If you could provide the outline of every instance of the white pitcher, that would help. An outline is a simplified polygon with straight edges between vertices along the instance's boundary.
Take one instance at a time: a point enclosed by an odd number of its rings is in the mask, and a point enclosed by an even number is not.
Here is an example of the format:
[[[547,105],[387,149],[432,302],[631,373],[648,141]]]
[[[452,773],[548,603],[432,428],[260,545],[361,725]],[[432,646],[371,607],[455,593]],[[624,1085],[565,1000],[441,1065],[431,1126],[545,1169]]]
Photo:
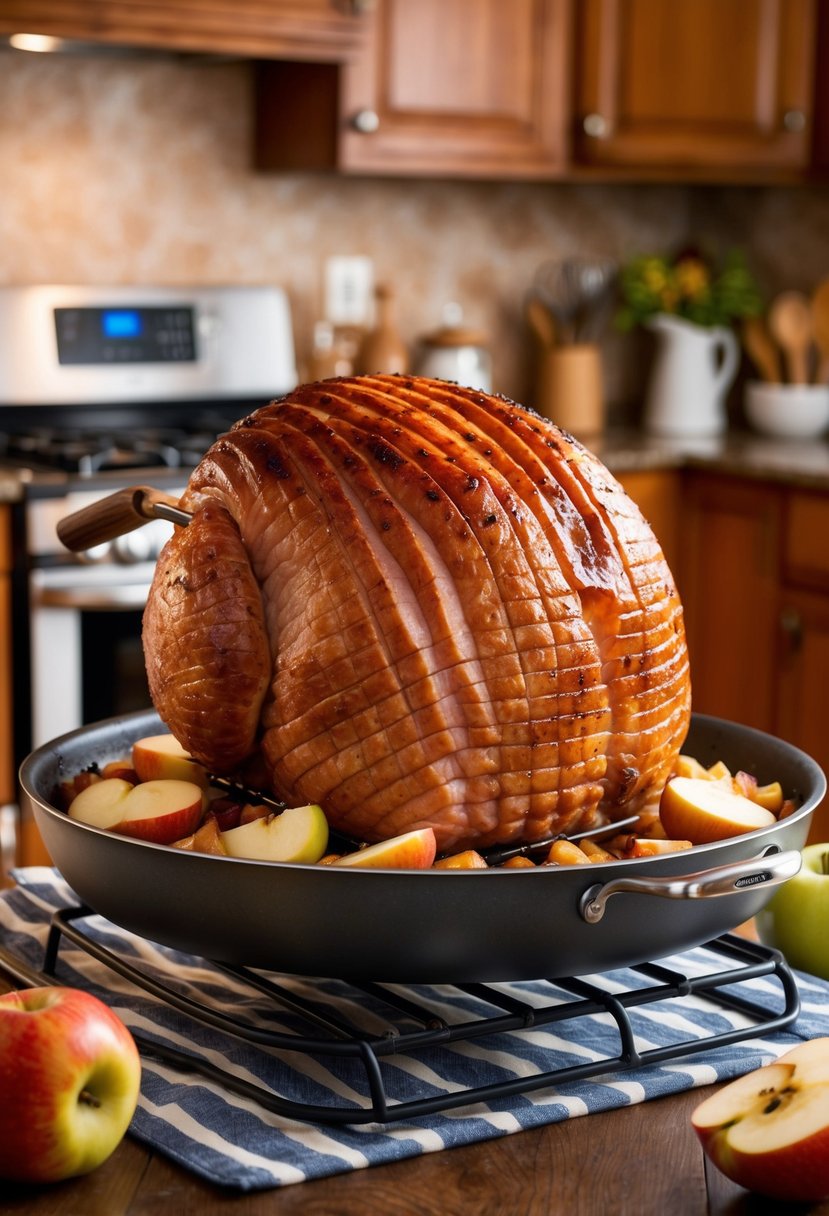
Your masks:
[[[646,432],[664,436],[717,436],[725,430],[727,423],[725,400],[727,392],[736,374],[739,362],[739,347],[736,337],[730,329],[719,327],[707,328],[667,314],[660,314],[648,322],[648,326],[657,336],[657,349],[646,396],[644,420]]]

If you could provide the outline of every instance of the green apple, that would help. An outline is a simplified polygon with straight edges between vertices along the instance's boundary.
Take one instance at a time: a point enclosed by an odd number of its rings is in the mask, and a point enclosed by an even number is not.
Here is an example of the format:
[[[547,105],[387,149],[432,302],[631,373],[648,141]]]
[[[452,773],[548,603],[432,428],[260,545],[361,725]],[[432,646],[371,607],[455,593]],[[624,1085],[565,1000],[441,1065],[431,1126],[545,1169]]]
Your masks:
[[[764,943],[781,951],[792,967],[829,980],[829,844],[812,844],[802,850],[803,863],[800,872],[779,888],[769,903],[756,917],[758,934]]]

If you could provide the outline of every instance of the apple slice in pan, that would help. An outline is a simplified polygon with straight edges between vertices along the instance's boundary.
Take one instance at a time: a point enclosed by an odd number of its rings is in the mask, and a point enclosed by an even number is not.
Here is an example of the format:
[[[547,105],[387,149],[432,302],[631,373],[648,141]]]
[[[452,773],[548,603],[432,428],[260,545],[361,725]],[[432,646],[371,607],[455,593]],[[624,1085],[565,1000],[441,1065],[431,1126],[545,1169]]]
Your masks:
[[[206,789],[208,782],[207,772],[199,763],[195,761],[172,734],[164,733],[139,739],[132,746],[132,766],[141,782],[160,779],[173,779],[192,782]]]
[[[756,1070],[724,1086],[700,1104],[691,1115],[692,1125],[707,1155],[724,1174],[739,1185],[766,1196],[791,1202],[817,1202],[829,1197],[829,1038],[823,1037],[803,1043],[780,1057],[777,1062]]]
[[[428,827],[414,830],[359,849],[355,852],[343,855],[331,863],[334,867],[427,869],[432,866],[436,855],[436,839],[432,827]]]
[[[742,795],[735,793],[719,782],[691,777],[675,777],[668,781],[661,796],[659,814],[666,835],[669,839],[690,841],[696,845],[712,842],[773,825],[777,821],[774,814]]]
[[[253,819],[221,833],[221,841],[227,853],[233,857],[267,861],[315,864],[324,855],[328,841],[328,823],[320,806],[315,803],[287,809],[280,813]]]
[[[69,817],[92,826],[159,844],[170,844],[194,832],[202,818],[204,807],[204,792],[197,784],[173,779],[163,779],[147,781],[134,786],[125,780],[112,777],[90,785],[75,797],[68,810]]]

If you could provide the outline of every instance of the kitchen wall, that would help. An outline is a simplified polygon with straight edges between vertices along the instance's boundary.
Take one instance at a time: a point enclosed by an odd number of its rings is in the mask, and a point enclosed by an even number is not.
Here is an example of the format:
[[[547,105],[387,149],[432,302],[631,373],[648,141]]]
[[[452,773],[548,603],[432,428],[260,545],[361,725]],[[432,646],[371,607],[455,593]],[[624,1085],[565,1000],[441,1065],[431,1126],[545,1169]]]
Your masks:
[[[483,326],[492,337],[495,387],[522,400],[532,401],[533,347],[522,320],[522,301],[536,266],[545,259],[576,253],[623,257],[710,236],[723,244],[742,243],[768,291],[784,286],[810,287],[829,267],[824,191],[805,189],[721,189],[674,186],[535,184],[353,179],[324,175],[262,175],[251,170],[251,79],[245,64],[172,59],[55,57],[0,52],[0,283],[280,283],[291,297],[299,356],[306,358],[313,324],[320,312],[322,263],[330,254],[367,254],[375,260],[377,276],[396,284],[399,327],[408,343],[437,323],[445,301],[458,300],[470,322]],[[649,351],[645,339],[610,333],[603,344],[608,401],[619,415],[639,398]]]

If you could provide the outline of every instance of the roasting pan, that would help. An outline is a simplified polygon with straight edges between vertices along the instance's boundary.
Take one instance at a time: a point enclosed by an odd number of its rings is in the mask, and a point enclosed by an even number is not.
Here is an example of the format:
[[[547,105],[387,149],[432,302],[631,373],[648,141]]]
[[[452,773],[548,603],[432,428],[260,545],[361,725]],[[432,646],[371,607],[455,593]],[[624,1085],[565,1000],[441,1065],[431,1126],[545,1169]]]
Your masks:
[[[675,854],[581,866],[522,869],[400,871],[339,868],[252,861],[197,854],[125,838],[71,820],[55,804],[58,782],[95,762],[101,764],[128,754],[134,740],[165,729],[154,711],[142,711],[78,729],[34,751],[21,766],[22,789],[53,862],[83,902],[118,925],[154,941],[221,962],[305,975],[409,983],[513,981],[588,974],[656,959],[696,946],[734,928],[763,909],[779,883],[797,873],[812,814],[827,789],[823,772],[811,758],[788,743],[753,729],[696,714],[683,750],[708,765],[721,758],[732,770],[745,769],[764,783],[777,779],[800,807],[792,815],[768,828]]]

